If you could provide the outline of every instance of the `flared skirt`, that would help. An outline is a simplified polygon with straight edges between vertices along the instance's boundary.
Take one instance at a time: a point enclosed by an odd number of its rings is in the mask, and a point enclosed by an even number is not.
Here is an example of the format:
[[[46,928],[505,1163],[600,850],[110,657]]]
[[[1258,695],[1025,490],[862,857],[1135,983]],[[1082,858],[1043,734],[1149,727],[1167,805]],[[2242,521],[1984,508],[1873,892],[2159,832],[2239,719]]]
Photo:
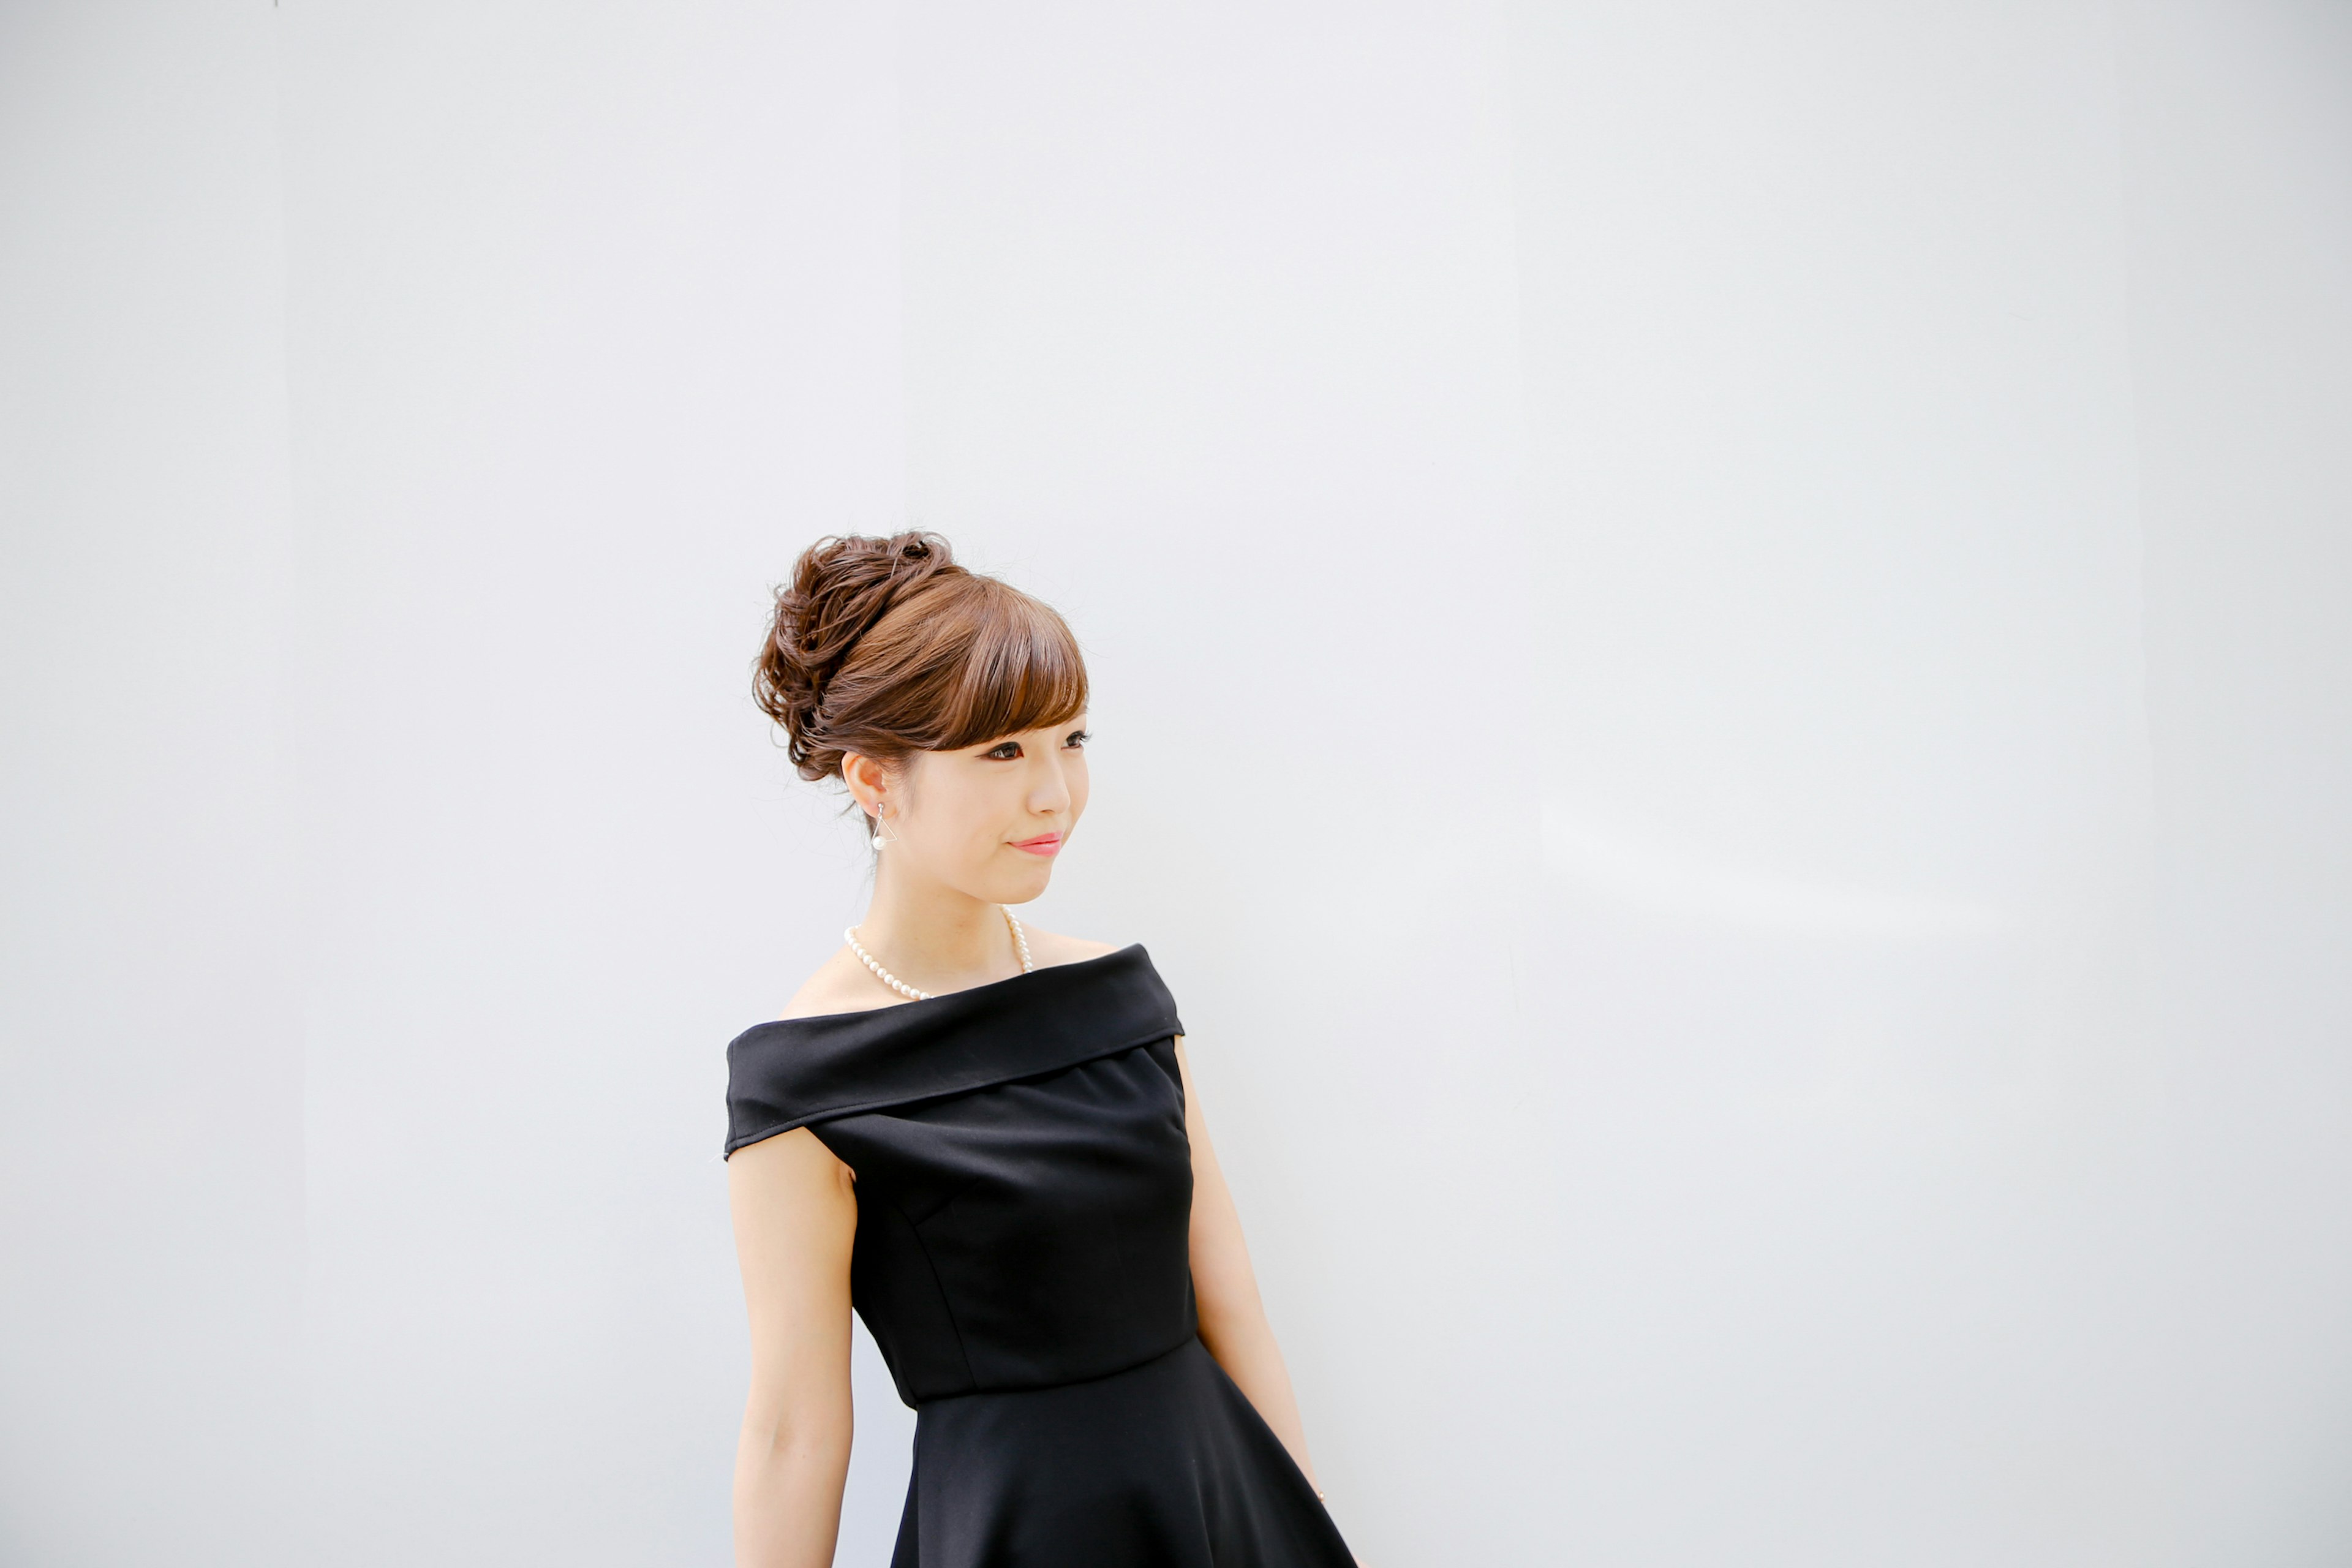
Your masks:
[[[1195,1336],[1152,1361],[1097,1380],[1034,1390],[971,1394],[927,1403],[918,1414],[913,1471],[891,1568],[1352,1568],[1353,1558],[1308,1481],[1262,1417]]]

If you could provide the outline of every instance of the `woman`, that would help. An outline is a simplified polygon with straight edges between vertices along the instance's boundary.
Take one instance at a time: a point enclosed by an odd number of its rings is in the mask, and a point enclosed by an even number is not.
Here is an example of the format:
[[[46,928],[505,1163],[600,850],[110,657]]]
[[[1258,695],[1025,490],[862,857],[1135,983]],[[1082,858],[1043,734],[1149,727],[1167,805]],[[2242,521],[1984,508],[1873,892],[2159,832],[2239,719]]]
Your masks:
[[[1005,584],[959,567],[936,533],[823,539],[799,559],[757,666],[757,691],[804,779],[839,777],[868,820],[877,855],[870,909],[777,1018],[751,1027],[729,1046],[730,1194],[751,1322],[753,1370],[733,1486],[738,1563],[751,1568],[822,1568],[832,1561],[851,1437],[849,1313],[864,1317],[917,1421],[914,1462],[892,1568],[1344,1568],[1353,1561],[1322,1505],[1287,1375],[1262,1309],[1242,1233],[1189,1080],[1176,1006],[1139,942],[1120,948],[1024,926],[1010,909],[1040,896],[1087,802],[1086,669],[1069,629],[1052,609]]]

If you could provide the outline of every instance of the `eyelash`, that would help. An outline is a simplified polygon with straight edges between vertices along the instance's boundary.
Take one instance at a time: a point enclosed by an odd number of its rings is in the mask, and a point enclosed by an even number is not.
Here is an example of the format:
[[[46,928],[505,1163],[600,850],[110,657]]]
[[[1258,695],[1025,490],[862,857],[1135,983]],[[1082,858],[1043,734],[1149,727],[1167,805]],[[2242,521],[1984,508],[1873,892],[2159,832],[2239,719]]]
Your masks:
[[[1066,743],[1077,742],[1069,749],[1083,749],[1084,743],[1091,740],[1091,731],[1074,731],[1066,740]],[[994,760],[1015,760],[1011,757],[1001,756],[1002,746],[992,749],[986,755]],[[1002,745],[1016,745],[1019,743],[1007,742]]]

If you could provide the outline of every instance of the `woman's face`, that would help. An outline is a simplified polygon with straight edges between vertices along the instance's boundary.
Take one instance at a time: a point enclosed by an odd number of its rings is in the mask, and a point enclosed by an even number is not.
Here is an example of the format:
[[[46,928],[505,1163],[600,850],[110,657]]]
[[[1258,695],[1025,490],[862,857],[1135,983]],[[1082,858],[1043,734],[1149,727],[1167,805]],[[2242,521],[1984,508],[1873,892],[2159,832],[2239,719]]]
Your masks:
[[[1085,712],[1066,722],[1014,734],[958,751],[919,752],[913,757],[883,833],[898,837],[883,852],[885,861],[955,888],[982,901],[1014,904],[1035,899],[1049,883],[1055,858],[1087,803]]]

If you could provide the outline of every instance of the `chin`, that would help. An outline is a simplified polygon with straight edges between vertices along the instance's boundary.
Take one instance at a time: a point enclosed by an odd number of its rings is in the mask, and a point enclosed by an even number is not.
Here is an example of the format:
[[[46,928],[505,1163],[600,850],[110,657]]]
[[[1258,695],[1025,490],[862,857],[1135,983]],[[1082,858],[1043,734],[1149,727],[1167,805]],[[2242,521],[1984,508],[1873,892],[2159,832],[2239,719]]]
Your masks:
[[[1011,905],[1015,905],[1038,899],[1047,889],[1051,879],[1051,867],[1045,867],[1028,876],[1006,879],[998,884],[999,888],[992,901]]]

